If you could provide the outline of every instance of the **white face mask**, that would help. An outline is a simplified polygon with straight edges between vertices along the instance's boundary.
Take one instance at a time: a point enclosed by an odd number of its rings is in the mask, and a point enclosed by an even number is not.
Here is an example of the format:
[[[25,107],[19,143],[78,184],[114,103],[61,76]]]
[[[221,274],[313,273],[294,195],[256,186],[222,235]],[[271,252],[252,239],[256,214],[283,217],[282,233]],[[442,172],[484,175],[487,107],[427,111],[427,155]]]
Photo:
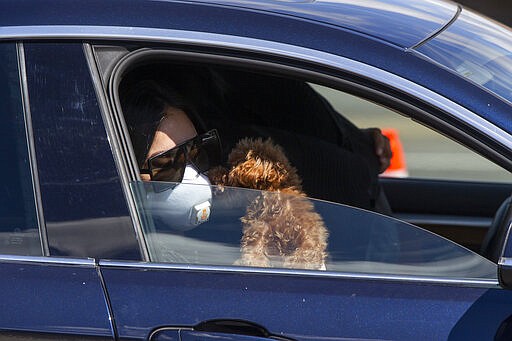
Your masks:
[[[209,180],[206,175],[199,174],[193,165],[187,164],[182,182],[173,187],[160,192],[151,192],[147,193],[147,211],[152,217],[156,230],[188,231],[209,220],[210,214],[212,194]]]

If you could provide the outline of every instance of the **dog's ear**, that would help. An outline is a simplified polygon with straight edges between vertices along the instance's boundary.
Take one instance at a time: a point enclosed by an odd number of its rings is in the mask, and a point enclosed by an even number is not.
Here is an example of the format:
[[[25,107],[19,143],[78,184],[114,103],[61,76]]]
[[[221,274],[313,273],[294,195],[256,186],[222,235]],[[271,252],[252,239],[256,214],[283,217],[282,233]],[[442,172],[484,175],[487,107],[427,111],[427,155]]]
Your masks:
[[[208,177],[211,183],[217,185],[226,185],[227,180],[228,170],[225,168],[221,166],[217,166],[208,170]]]
[[[293,189],[294,190],[300,190],[301,181],[297,174],[296,169],[291,165],[280,146],[273,143],[270,138],[264,141],[260,138],[257,139],[245,138],[240,140],[230,154],[228,160],[232,167],[229,172],[227,185],[263,190],[273,191]]]

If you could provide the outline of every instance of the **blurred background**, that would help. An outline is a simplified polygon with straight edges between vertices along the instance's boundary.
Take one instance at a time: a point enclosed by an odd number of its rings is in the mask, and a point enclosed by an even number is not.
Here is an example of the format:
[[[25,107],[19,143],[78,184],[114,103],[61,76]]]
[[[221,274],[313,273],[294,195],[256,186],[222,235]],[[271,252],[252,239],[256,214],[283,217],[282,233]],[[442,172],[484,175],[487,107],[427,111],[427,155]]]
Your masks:
[[[401,165],[392,165],[383,176],[422,178],[445,180],[496,182],[512,183],[512,174],[506,170],[438,132],[432,130],[409,118],[404,116],[399,113],[366,100],[334,89],[312,84],[313,88],[326,98],[336,110],[360,128],[378,127],[393,132],[401,150],[394,150],[395,157],[401,154]]]
[[[508,26],[512,26],[512,0],[459,0],[455,2],[458,2],[464,6],[481,13],[497,21],[500,21]]]

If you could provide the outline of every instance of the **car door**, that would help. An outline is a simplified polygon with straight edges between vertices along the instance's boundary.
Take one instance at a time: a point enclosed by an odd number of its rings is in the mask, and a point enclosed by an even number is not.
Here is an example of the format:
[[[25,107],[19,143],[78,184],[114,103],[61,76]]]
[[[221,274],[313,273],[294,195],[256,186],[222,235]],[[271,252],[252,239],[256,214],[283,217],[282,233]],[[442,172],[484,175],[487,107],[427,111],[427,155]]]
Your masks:
[[[151,337],[156,340],[179,336],[185,339],[219,338],[230,339],[272,338],[276,336],[291,339],[436,339],[493,338],[512,313],[510,306],[512,294],[497,287],[496,264],[440,237],[407,224],[370,212],[336,204],[314,201],[315,208],[329,228],[329,258],[324,271],[276,268],[256,268],[235,266],[240,255],[238,241],[243,230],[240,218],[244,216],[246,206],[260,194],[226,187],[225,192],[213,194],[211,220],[185,233],[176,229],[172,222],[173,213],[168,212],[167,219],[162,219],[162,213],[150,193],[172,191],[176,183],[133,183],[134,195],[139,198],[138,206],[151,262],[141,263],[102,260],[100,264],[121,338],[145,339]]]
[[[72,258],[50,257],[46,228],[51,219],[45,220],[42,201],[49,200],[45,187],[47,178],[43,168],[39,174],[36,157],[37,152],[48,156],[62,152],[55,146],[63,146],[57,142],[50,151],[37,144],[38,138],[48,139],[53,130],[46,130],[42,136],[37,132],[38,124],[32,121],[32,117],[41,114],[38,110],[31,111],[29,98],[48,99],[47,87],[38,88],[36,84],[25,80],[40,76],[46,86],[52,86],[44,74],[33,71],[52,67],[33,60],[34,64],[27,68],[26,57],[32,59],[31,51],[26,51],[22,43],[2,42],[0,46],[0,101],[2,110],[1,141],[2,178],[0,206],[0,289],[0,338],[12,340],[42,340],[55,339],[78,340],[113,340],[114,333],[100,275],[94,259],[79,256]],[[51,119],[53,112],[49,112],[47,118]]]
[[[144,263],[104,259],[99,262],[111,303],[119,337],[138,339],[220,338],[229,339],[273,338],[310,339],[463,339],[468,338],[487,339],[499,336],[512,312],[510,307],[511,293],[499,288],[496,276],[496,264],[450,241],[402,221],[358,208],[311,199],[315,208],[329,228],[329,258],[326,271],[236,266],[243,229],[240,218],[245,215],[247,204],[262,193],[227,188],[220,192],[212,186],[212,210],[210,220],[189,231],[177,231],[173,226],[173,217],[170,211],[157,209],[178,184],[141,182],[133,165],[134,159],[116,97],[110,92],[110,106],[104,106],[105,113],[113,109],[117,114],[105,116],[123,152],[116,156],[127,166],[125,182],[136,216],[144,249]],[[96,58],[91,69],[97,68],[97,75],[109,75],[96,83],[99,94],[105,96],[105,104],[110,91],[119,85],[119,79],[109,78],[113,69],[122,73],[132,67],[128,64],[121,66],[117,63],[138,48],[131,46],[94,47]],[[180,61],[181,50],[171,59]],[[181,57],[189,62],[190,55],[184,53]],[[197,54],[193,54],[193,61],[201,60]],[[164,54],[157,54],[160,63]],[[139,63],[144,64],[142,59],[133,58]],[[141,50],[142,57],[149,50]]]

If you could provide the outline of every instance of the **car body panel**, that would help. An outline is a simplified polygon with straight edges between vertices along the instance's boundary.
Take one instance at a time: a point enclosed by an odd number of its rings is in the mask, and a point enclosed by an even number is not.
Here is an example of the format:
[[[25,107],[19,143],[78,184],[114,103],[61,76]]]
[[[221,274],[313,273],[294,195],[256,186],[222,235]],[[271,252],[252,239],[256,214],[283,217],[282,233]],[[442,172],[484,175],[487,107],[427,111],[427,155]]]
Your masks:
[[[226,20],[231,16],[238,21],[238,25],[243,22],[241,16],[252,15],[254,20],[247,24],[259,26],[257,17],[290,17],[297,21],[310,21],[338,27],[356,32],[403,47],[411,47],[439,30],[451,20],[457,12],[457,6],[452,3],[437,1],[391,1],[387,3],[371,1],[350,2],[346,1],[333,2],[329,1],[233,1],[226,0],[222,1],[156,1],[152,3],[145,1],[119,1],[101,4],[90,2],[86,5],[77,0],[72,7],[69,2],[51,1],[37,11],[32,12],[30,25],[42,25],[48,23],[64,25],[68,24],[125,26],[123,22],[131,22],[132,26],[176,28],[184,29],[185,18],[198,28],[220,15]],[[17,13],[26,13],[31,10],[22,2],[3,3],[4,8],[9,8]],[[19,25],[15,16],[9,16],[2,20],[4,26]],[[172,20],[158,22],[156,13],[172,13]],[[77,15],[86,11],[93,11],[100,6],[103,11],[93,16]],[[56,16],[55,13],[72,9],[64,16]],[[201,24],[207,12],[212,18]],[[93,18],[94,22],[86,22]],[[207,32],[215,32],[208,28]]]
[[[213,319],[236,319],[248,321],[263,326],[271,333],[300,340],[315,338],[344,339],[348,338],[408,340],[413,339],[448,339],[453,336],[468,336],[468,330],[479,339],[492,339],[500,325],[512,312],[512,295],[509,291],[472,287],[458,287],[447,284],[425,284],[403,281],[399,283],[389,280],[365,280],[361,278],[338,278],[325,275],[296,276],[291,273],[281,274],[272,271],[259,273],[239,271],[222,271],[196,270],[163,265],[125,264],[105,261],[100,264],[111,299],[120,337],[145,339],[155,327],[192,327],[201,322]],[[481,322],[468,328],[476,320]],[[493,318],[485,318],[492,312]]]
[[[454,18],[458,9],[455,3],[436,1],[390,1],[386,3],[365,0],[361,1],[291,1],[267,0],[261,1],[247,0],[241,1],[225,0],[209,2],[222,5],[247,8],[256,11],[262,11],[286,15],[336,26],[379,39],[404,48],[410,47],[429,37],[440,30]],[[202,3],[209,3],[206,1],[196,1]]]
[[[0,299],[2,303],[2,308],[0,312],[0,338],[29,339],[40,333],[49,338],[57,339],[78,340],[90,338],[112,340],[114,336],[107,303],[98,271],[93,259],[63,259],[43,257],[2,256],[0,260]]]
[[[116,135],[115,103],[108,97],[109,71],[96,69],[91,44],[159,48],[183,52],[200,51],[223,60],[241,58],[279,66],[304,75],[322,75],[322,79],[347,80],[367,91],[391,97],[390,103],[417,108],[420,118],[444,132],[448,132],[505,167],[512,165],[510,104],[426,58],[412,47],[450,24],[459,9],[452,3],[432,1],[339,1],[214,1],[42,1],[38,2],[9,0],[0,3],[0,41],[22,41],[26,109],[30,109],[35,154],[34,161],[42,205],[37,208],[48,235],[47,252],[53,257],[0,259],[0,297],[6,306],[0,314],[0,336],[54,336],[147,339],[156,330],[163,331],[154,337],[177,339],[181,328],[194,337],[194,325],[214,319],[241,320],[260,325],[273,334],[298,339],[492,339],[507,335],[512,317],[512,292],[500,289],[496,280],[452,280],[414,276],[381,276],[375,274],[205,266],[194,264],[164,264],[119,261],[148,259],[129,187],[128,152],[119,147],[126,138]],[[401,182],[397,187],[390,181],[389,190],[400,213],[437,219],[456,214],[462,223],[474,224],[472,217],[488,225],[494,211],[511,187],[470,183],[470,190],[459,183],[419,181],[411,187]],[[96,257],[85,261],[61,260],[54,256]],[[440,200],[435,193],[451,193]],[[418,192],[426,202],[418,203]],[[108,74],[100,80],[100,70]]]

